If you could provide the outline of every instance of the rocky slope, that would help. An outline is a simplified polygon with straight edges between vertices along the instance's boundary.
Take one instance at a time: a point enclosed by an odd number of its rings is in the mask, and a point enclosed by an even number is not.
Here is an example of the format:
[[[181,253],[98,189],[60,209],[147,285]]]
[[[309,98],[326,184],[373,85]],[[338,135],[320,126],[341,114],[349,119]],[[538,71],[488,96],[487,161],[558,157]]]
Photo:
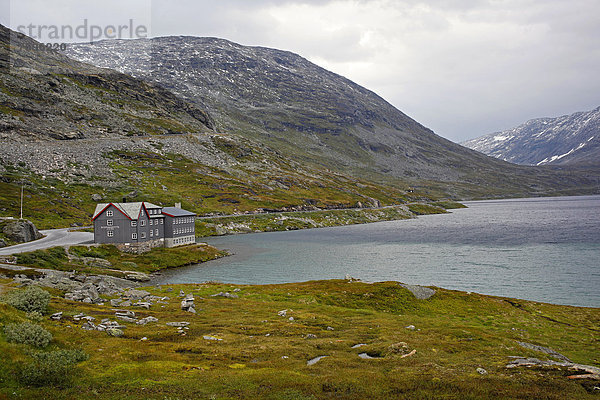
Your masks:
[[[533,119],[515,128],[490,134],[464,142],[463,145],[472,149],[497,158],[517,164],[532,165],[558,164],[563,165],[600,165],[600,107],[591,111],[581,112],[554,118],[545,118]]]
[[[305,165],[258,142],[230,133],[215,133],[213,119],[202,107],[183,100],[166,89],[130,76],[78,62],[58,53],[39,49],[33,40],[0,26],[0,139],[2,143],[0,154],[0,216],[18,216],[20,185],[25,184],[25,216],[43,228],[67,226],[72,223],[87,224],[96,201],[119,201],[125,196],[131,200],[144,200],[166,205],[182,201],[184,207],[202,213],[250,212],[262,208],[288,210],[347,207],[357,205],[390,204],[418,198],[419,194],[407,194],[400,186],[390,187],[326,170],[322,167]]]
[[[204,132],[212,130],[213,122],[208,113],[198,107],[180,99],[165,89],[114,71],[95,67],[74,61],[59,53],[47,50],[29,37],[12,31],[0,25],[0,89],[0,138],[13,137],[17,134],[24,137],[64,139],[109,137],[114,136],[142,136],[152,134],[162,134]]]
[[[458,197],[539,194],[565,188],[560,181],[569,181],[551,171],[518,167],[486,157],[442,138],[410,118],[372,92],[293,53],[261,47],[246,47],[222,39],[190,37],[163,37],[148,40],[104,41],[92,44],[72,44],[66,51],[69,56],[102,67],[112,68],[161,85],[208,110],[215,118],[218,129],[236,133],[258,140],[300,160],[325,165],[329,168],[375,179],[400,179],[419,187],[435,188]],[[571,188],[588,184],[585,176],[569,184]]]

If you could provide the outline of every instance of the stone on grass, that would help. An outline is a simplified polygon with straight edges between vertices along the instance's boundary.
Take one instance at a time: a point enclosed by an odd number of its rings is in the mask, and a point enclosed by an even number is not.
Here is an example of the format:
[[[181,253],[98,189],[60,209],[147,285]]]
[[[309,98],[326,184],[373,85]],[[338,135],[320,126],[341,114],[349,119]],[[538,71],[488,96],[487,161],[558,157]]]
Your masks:
[[[64,312],[57,312],[59,313],[55,313],[50,316],[50,319],[55,320],[61,320],[63,313]]]
[[[484,375],[488,373],[484,368],[479,367],[479,368],[476,369],[476,370],[479,374]]]
[[[136,322],[139,325],[145,325],[145,324],[158,321],[158,319],[152,316],[148,316],[148,317],[143,318]]]
[[[183,321],[181,322],[167,322],[166,324],[167,326],[176,327],[185,327],[190,325],[190,323],[188,322]]]
[[[120,329],[114,328],[110,328],[106,329],[106,331],[109,336],[116,337],[122,337],[124,336],[124,332]]]

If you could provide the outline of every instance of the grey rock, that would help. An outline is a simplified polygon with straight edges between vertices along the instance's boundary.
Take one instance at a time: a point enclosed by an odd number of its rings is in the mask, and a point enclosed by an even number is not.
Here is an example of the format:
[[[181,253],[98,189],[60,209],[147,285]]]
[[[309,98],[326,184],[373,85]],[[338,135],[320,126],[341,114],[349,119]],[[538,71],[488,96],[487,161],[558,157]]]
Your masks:
[[[435,290],[427,287],[416,285],[412,285],[404,284],[400,283],[399,285],[405,288],[411,292],[417,299],[424,300],[428,299],[434,295],[436,293]]]
[[[314,334],[307,334],[305,337],[305,339],[315,339],[318,337]]]
[[[182,321],[184,322],[167,322],[166,324],[167,326],[176,327],[185,327],[190,325],[190,323],[188,322]]]
[[[149,323],[158,322],[158,319],[152,316],[148,316],[148,317],[143,318],[138,321],[137,322],[138,325],[145,325]]]
[[[219,293],[211,295],[211,297],[217,297],[234,298],[239,298],[239,296],[235,294],[232,294],[228,292],[219,292]]]
[[[117,317],[119,316],[123,316],[131,318],[135,318],[135,312],[131,310],[123,310],[119,309],[121,310],[114,310]]]
[[[107,269],[112,267],[112,264],[107,260],[101,258],[89,257],[84,257],[83,260],[85,265],[87,265],[91,267],[99,268],[103,268]]]
[[[101,195],[97,194],[93,194],[92,193],[91,198],[94,202],[99,202],[104,198]]]
[[[118,305],[123,302],[122,301],[121,299],[112,299],[110,301],[110,305],[113,307],[115,307],[120,306]]]
[[[150,293],[144,290],[131,289],[127,289],[123,294],[123,297],[125,297],[131,300],[141,300],[145,298],[146,296],[150,296]]]
[[[204,334],[203,339],[207,340],[216,341],[221,341],[224,339],[213,337],[215,336],[205,335]]]
[[[50,319],[55,320],[57,321],[62,319],[63,313],[64,312],[59,312],[52,314],[50,317]]]
[[[96,330],[96,326],[91,322],[87,321],[81,327],[82,329],[87,330]]]
[[[547,354],[557,359],[567,362],[572,362],[570,359],[563,355],[550,348],[524,342],[517,342],[520,346],[525,348],[528,349],[540,352]]]
[[[116,328],[109,328],[105,330],[109,336],[115,337],[119,337],[119,338],[124,336],[124,332],[120,329]]]
[[[278,315],[282,317],[286,317],[287,315],[287,311],[289,310],[285,309],[287,310],[282,310],[278,312]]]
[[[477,372],[482,375],[488,374],[488,372],[483,368],[480,367],[476,369]]]
[[[319,356],[307,361],[307,365],[310,366],[315,364],[324,358],[329,357],[324,355],[323,356]]]
[[[4,219],[5,225],[2,232],[9,239],[17,243],[22,243],[31,241],[42,238],[43,236],[37,229],[34,224],[30,221],[26,220],[10,219]]]
[[[116,315],[116,319],[117,318],[123,321],[128,322],[135,323],[138,321],[134,318],[133,318],[121,315]]]
[[[409,325],[404,328],[411,330],[415,330],[417,328],[413,325]]]

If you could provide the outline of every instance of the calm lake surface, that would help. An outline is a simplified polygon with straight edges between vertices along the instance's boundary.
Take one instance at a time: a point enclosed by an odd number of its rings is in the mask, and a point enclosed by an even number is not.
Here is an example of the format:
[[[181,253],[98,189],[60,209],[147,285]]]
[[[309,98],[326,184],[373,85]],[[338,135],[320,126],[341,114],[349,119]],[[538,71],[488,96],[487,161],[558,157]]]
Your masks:
[[[165,272],[156,283],[195,283],[211,280],[240,284],[266,284],[337,278],[343,278],[346,274],[368,281],[394,280],[412,284],[433,285],[445,288],[569,305],[600,307],[600,196],[564,197],[466,202],[468,209],[452,210],[451,214],[424,216],[410,220],[285,232],[250,234],[207,239],[209,244],[233,252],[232,256],[202,264]]]

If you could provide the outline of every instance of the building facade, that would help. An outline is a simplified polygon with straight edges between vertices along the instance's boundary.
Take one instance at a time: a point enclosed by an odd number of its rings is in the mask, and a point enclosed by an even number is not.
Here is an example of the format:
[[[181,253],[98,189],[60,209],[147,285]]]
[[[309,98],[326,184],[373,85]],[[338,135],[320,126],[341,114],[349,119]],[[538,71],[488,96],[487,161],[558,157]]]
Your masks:
[[[121,244],[132,245],[146,243],[151,247],[157,247],[161,246],[172,247],[187,244],[195,243],[195,220],[196,214],[178,207],[168,207],[164,208],[148,202],[134,202],[130,203],[105,203],[97,205],[92,219],[94,223],[94,243]],[[163,210],[168,210],[167,215]]]
[[[185,244],[195,243],[195,220],[196,214],[186,210],[176,207],[166,207],[162,210],[165,220],[165,247],[172,247]]]

